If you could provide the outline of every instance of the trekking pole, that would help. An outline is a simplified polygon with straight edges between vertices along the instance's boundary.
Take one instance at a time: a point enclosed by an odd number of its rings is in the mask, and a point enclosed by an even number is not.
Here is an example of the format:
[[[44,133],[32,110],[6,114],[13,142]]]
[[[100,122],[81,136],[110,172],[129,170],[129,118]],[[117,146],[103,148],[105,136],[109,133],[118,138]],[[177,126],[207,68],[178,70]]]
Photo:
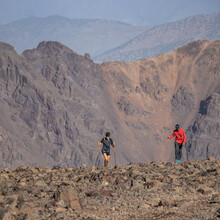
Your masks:
[[[116,156],[115,149],[115,145],[114,148],[114,154],[115,166],[114,168],[117,168],[116,161]]]
[[[98,166],[99,164],[99,153],[101,152],[98,152],[95,160],[95,166]]]
[[[99,158],[99,154],[101,151],[100,145],[98,143],[99,149],[99,151],[96,157],[95,164],[95,166],[98,166],[98,163],[97,165]]]

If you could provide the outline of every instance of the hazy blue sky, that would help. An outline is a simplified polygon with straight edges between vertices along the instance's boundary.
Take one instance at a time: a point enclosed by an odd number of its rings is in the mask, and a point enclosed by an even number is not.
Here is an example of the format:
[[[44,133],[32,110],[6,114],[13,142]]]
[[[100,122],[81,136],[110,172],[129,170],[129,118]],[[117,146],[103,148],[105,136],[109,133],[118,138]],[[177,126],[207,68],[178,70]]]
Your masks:
[[[210,14],[220,12],[220,0],[0,0],[0,24],[5,24],[13,21],[31,16],[44,17],[52,15],[59,15],[71,18],[95,18],[121,21],[135,25],[148,25],[152,26],[178,20],[184,18],[194,15],[203,14]]]

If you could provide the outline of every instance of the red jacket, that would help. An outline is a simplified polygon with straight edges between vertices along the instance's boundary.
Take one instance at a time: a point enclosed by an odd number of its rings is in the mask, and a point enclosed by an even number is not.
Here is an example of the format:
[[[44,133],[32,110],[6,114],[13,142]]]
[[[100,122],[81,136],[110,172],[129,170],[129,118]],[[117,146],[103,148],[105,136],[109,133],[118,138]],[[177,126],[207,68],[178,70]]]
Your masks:
[[[186,136],[184,130],[181,128],[177,129],[179,130],[175,130],[174,129],[173,134],[168,138],[171,139],[175,136],[176,136],[175,141],[175,142],[185,144],[186,142]]]

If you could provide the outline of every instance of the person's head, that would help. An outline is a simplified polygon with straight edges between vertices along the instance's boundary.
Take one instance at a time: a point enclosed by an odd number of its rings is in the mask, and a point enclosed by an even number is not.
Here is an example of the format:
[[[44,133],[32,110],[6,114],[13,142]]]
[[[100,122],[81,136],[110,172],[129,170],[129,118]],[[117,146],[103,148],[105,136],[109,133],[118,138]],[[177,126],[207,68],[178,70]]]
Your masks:
[[[110,132],[107,132],[106,134],[106,138],[110,138]]]
[[[176,130],[179,130],[180,126],[181,125],[177,124],[175,126]]]
[[[108,140],[109,140],[110,136],[110,132],[106,132],[105,135]]]

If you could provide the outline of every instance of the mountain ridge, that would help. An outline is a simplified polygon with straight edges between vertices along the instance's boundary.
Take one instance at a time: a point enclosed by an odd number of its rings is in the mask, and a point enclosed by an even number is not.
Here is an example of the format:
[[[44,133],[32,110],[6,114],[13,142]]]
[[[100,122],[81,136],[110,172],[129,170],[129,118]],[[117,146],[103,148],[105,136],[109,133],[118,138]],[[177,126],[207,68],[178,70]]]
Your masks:
[[[85,53],[89,53],[93,55],[100,53],[110,48],[114,45],[117,46],[147,29],[147,27],[137,27],[121,22],[111,20],[91,19],[69,19],[65,17],[55,15],[44,18],[33,17],[24,19],[10,23],[6,25],[1,25],[0,38],[1,41],[6,42],[13,45],[19,53],[20,53],[27,49],[31,49],[36,46],[42,41],[58,41],[66,45],[81,55]]]
[[[185,44],[198,40],[216,40],[220,39],[220,14],[217,13],[212,15],[202,15],[194,16],[174,22],[172,22],[153,27],[145,31],[145,32],[123,44],[118,47],[106,52],[102,55],[98,56],[94,58],[97,62],[110,61],[129,61],[138,60],[144,58],[150,58],[160,54],[170,52]]]
[[[69,18],[97,18],[110,20],[114,19],[135,25],[141,25],[154,26],[160,24],[182,19],[183,18],[204,13],[207,14],[212,14],[220,11],[220,7],[217,0],[193,0],[195,1],[186,0],[184,2],[177,2],[174,0],[169,0],[165,2],[162,0],[150,1],[152,0],[139,0],[138,2],[134,0],[129,0],[125,2],[122,0],[113,0],[110,2],[104,2],[101,0],[95,0],[92,2],[89,0],[77,1],[66,0],[64,4],[58,0],[49,0],[46,2],[42,0],[37,1],[33,0],[25,1],[27,0],[21,0],[21,2],[9,2],[6,0],[2,0],[0,11],[0,23],[8,23],[12,20],[17,20],[29,16],[45,17],[54,14],[68,17]]]
[[[144,58],[150,58],[160,54],[173,51],[179,47],[196,40],[215,40],[220,39],[219,13],[216,14],[192,16],[184,19],[152,27],[142,26],[133,26],[122,22],[94,19],[70,19],[60,16],[53,16],[42,18],[32,17],[30,22],[28,18],[6,25],[0,26],[0,40],[8,43],[14,46],[16,50],[20,53],[24,50],[34,48],[42,41],[58,41],[66,45],[79,54],[89,53],[94,61],[100,63],[104,61],[132,61]]]

